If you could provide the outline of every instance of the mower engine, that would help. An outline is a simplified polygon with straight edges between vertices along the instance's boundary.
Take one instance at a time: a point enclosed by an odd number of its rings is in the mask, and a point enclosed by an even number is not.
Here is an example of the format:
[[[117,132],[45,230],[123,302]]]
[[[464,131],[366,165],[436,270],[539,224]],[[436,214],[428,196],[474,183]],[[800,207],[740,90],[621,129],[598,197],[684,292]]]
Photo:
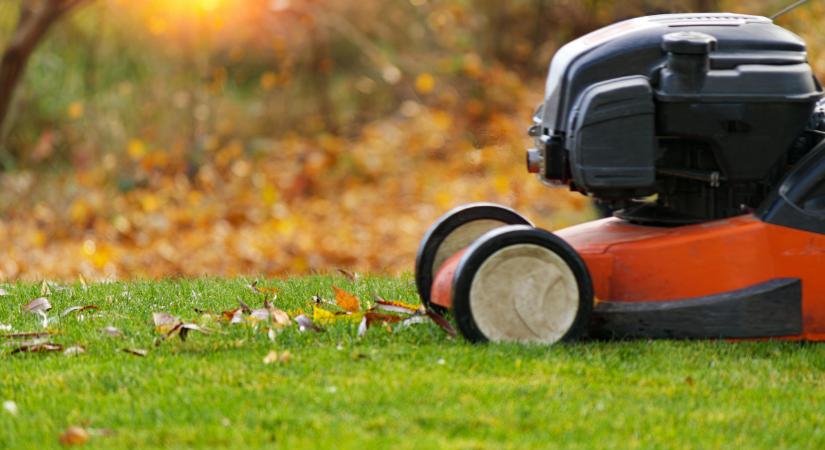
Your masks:
[[[416,262],[416,283],[423,303],[431,308],[451,311],[462,334],[471,341],[524,341],[546,343],[584,338],[759,339],[768,338],[825,341],[825,152],[825,108],[822,88],[809,67],[804,41],[764,17],[724,13],[659,15],[634,19],[608,26],[566,44],[552,58],[544,100],[530,129],[536,147],[528,151],[528,169],[548,184],[566,185],[617,210],[615,216],[551,232],[533,226],[530,221],[507,207],[487,203],[464,205],[446,213],[430,228],[421,243]]]
[[[763,17],[731,14],[678,14],[644,17],[615,24],[568,43],[553,57],[547,82],[545,100],[535,116],[530,133],[535,139],[536,148],[528,151],[528,169],[548,182],[569,185],[571,189],[593,196],[619,211],[619,216],[640,223],[685,224],[733,216],[755,209],[792,165],[815,144],[806,128],[823,129],[822,107],[811,116],[822,91],[807,62],[806,46],[800,38]],[[655,202],[636,200],[656,194]]]

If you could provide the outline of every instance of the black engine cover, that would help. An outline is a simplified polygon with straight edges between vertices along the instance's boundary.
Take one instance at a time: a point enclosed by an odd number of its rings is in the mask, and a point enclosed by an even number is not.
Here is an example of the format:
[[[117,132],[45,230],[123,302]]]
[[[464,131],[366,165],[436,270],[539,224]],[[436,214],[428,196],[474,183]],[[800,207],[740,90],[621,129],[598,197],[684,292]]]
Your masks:
[[[805,43],[797,36],[763,17],[721,13],[717,14],[678,14],[643,17],[605,27],[565,45],[552,60],[544,105],[537,117],[537,143],[544,156],[543,179],[569,184],[577,190],[602,199],[619,202],[658,193],[658,207],[670,210],[667,215],[689,222],[729,216],[757,206],[787,168],[789,152],[823,93],[808,64]],[[569,167],[554,167],[561,162]]]

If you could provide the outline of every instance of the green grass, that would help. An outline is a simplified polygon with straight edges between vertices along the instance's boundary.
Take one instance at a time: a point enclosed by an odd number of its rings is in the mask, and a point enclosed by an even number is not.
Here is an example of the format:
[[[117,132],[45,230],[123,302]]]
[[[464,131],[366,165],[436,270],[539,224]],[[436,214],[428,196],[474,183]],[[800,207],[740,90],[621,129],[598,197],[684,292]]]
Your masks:
[[[193,307],[215,311],[233,308],[238,297],[255,306],[261,298],[245,287],[249,280],[206,279],[93,285],[86,291],[79,285],[51,294],[52,316],[72,305],[97,304],[102,310],[94,319],[65,318],[51,326],[63,332],[52,339],[64,345],[85,344],[88,353],[73,357],[60,354],[10,354],[10,347],[0,349],[0,400],[14,400],[20,410],[16,417],[0,409],[0,448],[59,448],[58,436],[70,424],[114,430],[114,435],[92,437],[86,448],[766,448],[825,448],[825,346],[789,343],[663,342],[585,343],[547,347],[514,345],[470,345],[459,339],[450,339],[432,323],[390,332],[375,326],[362,338],[356,338],[357,324],[338,323],[321,334],[300,333],[295,327],[282,332],[274,342],[244,326],[219,327],[225,334],[193,335],[184,343],[175,338],[156,347],[151,312],[167,311],[185,318],[197,318]],[[290,310],[304,306],[314,293],[330,297],[332,282],[368,298],[373,290],[386,297],[412,302],[417,300],[411,278],[368,278],[354,285],[342,278],[314,277],[267,282],[280,288],[279,307]],[[0,297],[0,323],[11,324],[16,331],[39,330],[38,318],[20,312],[20,306],[40,294],[37,284],[4,285],[12,296]],[[288,350],[293,355],[289,363],[265,365],[262,360],[271,349]],[[151,349],[144,359],[118,351],[125,346]],[[110,324],[121,329],[125,336],[112,339],[99,331]]]

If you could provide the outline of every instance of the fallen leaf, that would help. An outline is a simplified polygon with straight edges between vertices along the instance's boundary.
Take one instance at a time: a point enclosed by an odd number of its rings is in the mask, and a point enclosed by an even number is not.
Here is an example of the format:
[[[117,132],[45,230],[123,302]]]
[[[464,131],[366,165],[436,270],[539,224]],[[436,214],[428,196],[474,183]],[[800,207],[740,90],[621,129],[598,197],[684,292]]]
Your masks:
[[[53,331],[47,331],[45,332],[30,332],[16,333],[0,335],[0,339],[11,339],[32,338],[37,338],[46,337],[57,333]]]
[[[291,320],[288,314],[284,311],[275,307],[273,311],[272,309],[270,312],[271,317],[276,325],[280,327],[285,327],[291,325]]]
[[[67,348],[63,351],[63,354],[69,356],[75,356],[86,352],[86,351],[85,347],[77,345],[76,346],[72,346]]]
[[[124,348],[120,350],[125,353],[141,357],[144,357],[148,355],[148,350],[136,348]]]
[[[317,306],[313,306],[313,319],[316,323],[329,324],[341,321],[359,322],[363,318],[363,313],[359,312],[351,313],[353,312],[343,311],[333,312]]]
[[[255,309],[250,312],[249,317],[251,319],[255,322],[259,322],[257,321],[264,322],[269,321],[270,315],[269,310],[265,309]]]
[[[456,337],[456,332],[452,325],[442,316],[434,311],[428,309],[424,312],[428,317],[452,337]]]
[[[361,307],[360,299],[354,295],[346,291],[335,286],[332,287],[335,292],[335,298],[336,304],[345,310],[352,312],[360,311]]]
[[[51,295],[51,290],[48,282],[44,280],[41,284],[40,291],[41,296]]]
[[[278,351],[272,350],[263,358],[263,363],[267,365],[277,362],[280,363],[285,363],[291,361],[291,353],[288,351],[284,351],[280,353]]]
[[[45,312],[51,310],[52,306],[47,298],[43,297],[39,297],[34,299],[23,307],[24,312],[32,313],[36,313]]]
[[[60,435],[59,440],[60,444],[64,446],[78,446],[83,445],[88,442],[89,438],[89,434],[84,428],[76,426],[70,426]]]
[[[362,337],[371,326],[376,323],[380,323],[384,324],[391,323],[395,323],[404,319],[399,316],[389,314],[369,312],[364,315],[362,320],[359,325],[358,336]]]
[[[205,334],[209,334],[210,331],[196,324],[192,323],[183,323],[181,322],[167,333],[164,338],[167,339],[173,335],[177,334],[182,341],[186,341],[189,331],[196,331]]]
[[[278,293],[278,289],[274,287],[258,287],[258,282],[257,280],[252,283],[249,286],[253,291],[260,294],[264,294],[271,295],[274,297],[276,297]]]
[[[156,332],[164,334],[168,333],[171,330],[182,322],[176,317],[168,313],[164,312],[155,312],[152,316],[155,327]]]
[[[303,314],[301,314],[293,318],[298,325],[301,332],[308,330],[316,332],[324,332],[323,328],[316,325],[310,318]]]
[[[123,336],[123,334],[121,330],[113,326],[105,326],[101,331],[111,337],[119,337]]]
[[[226,320],[228,323],[232,324],[241,323],[243,320],[243,312],[242,308],[237,308],[227,311],[223,311],[221,314],[222,318]]]
[[[383,311],[411,314],[416,314],[421,312],[421,307],[419,306],[396,301],[387,301],[376,294],[374,299],[376,302],[376,309],[385,310]]]
[[[334,321],[336,317],[334,313],[326,310],[317,306],[313,306],[313,320],[319,323],[330,323]]]
[[[405,327],[426,322],[432,320],[425,315],[415,315],[402,321],[400,325],[401,327]]]
[[[7,400],[3,402],[3,409],[7,412],[13,416],[17,416],[18,414],[18,408],[15,402],[10,400]]]
[[[21,343],[20,345],[11,351],[11,354],[22,353],[37,353],[58,352],[63,350],[63,346],[59,344],[35,340],[35,341]]]
[[[285,327],[291,325],[291,320],[288,314],[284,311],[276,307],[270,302],[265,300],[264,303],[264,307],[269,311],[269,315],[270,319],[273,323],[279,327]]]
[[[78,280],[81,285],[81,286],[84,291],[88,290],[88,285],[85,277],[81,274],[78,275]]]
[[[244,301],[239,298],[237,298],[237,300],[241,307],[243,313],[247,314],[251,314],[251,309]]]
[[[358,273],[348,271],[344,269],[338,267],[337,271],[352,282],[357,282],[359,278],[359,277]]]
[[[63,311],[60,315],[60,317],[65,317],[70,314],[75,313],[91,310],[99,310],[98,306],[94,305],[87,305],[83,306],[73,306]]]

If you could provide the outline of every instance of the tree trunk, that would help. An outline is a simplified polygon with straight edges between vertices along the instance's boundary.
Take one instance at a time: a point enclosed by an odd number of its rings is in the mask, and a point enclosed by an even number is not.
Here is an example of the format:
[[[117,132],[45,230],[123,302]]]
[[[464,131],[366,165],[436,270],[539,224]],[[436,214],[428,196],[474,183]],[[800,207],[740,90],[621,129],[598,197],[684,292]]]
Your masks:
[[[17,86],[21,79],[29,59],[32,53],[53,24],[63,15],[86,0],[23,0],[17,26],[0,60],[0,130],[3,130]]]

